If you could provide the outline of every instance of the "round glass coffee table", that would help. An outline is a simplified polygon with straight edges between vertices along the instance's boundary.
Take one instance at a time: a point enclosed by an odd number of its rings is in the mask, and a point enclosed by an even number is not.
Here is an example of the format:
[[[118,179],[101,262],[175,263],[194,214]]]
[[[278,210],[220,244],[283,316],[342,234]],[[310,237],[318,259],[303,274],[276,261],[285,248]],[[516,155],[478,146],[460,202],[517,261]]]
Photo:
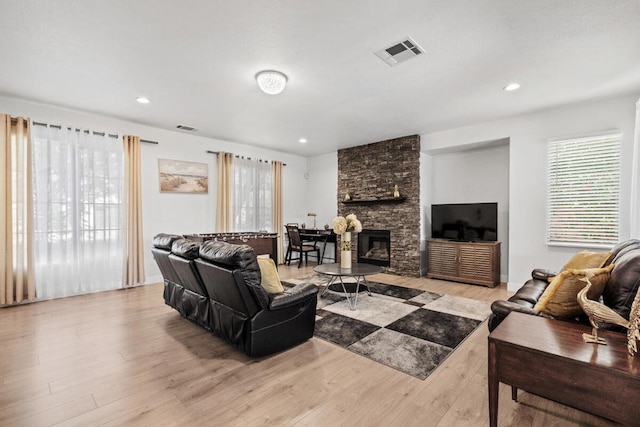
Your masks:
[[[321,264],[314,268],[314,272],[322,274],[329,275],[330,279],[325,288],[320,295],[321,297],[329,290],[339,292],[343,292],[347,300],[349,306],[351,310],[356,310],[358,294],[360,291],[360,284],[363,283],[363,292],[366,288],[367,293],[371,296],[367,281],[366,276],[384,272],[384,267],[363,263],[352,263],[351,269],[342,269],[340,263],[333,263],[331,264]],[[342,277],[352,277],[356,279],[356,283],[345,283]]]

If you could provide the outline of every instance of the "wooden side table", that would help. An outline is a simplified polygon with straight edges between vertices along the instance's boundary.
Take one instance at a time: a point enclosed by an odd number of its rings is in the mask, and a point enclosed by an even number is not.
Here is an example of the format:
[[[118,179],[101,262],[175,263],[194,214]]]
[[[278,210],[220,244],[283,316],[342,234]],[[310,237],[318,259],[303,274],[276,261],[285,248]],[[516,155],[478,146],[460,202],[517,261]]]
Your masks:
[[[512,399],[517,400],[517,388],[626,425],[637,425],[640,421],[640,356],[633,357],[628,354],[626,334],[602,330],[597,334],[607,340],[607,345],[588,344],[583,342],[582,333],[591,332],[591,328],[587,326],[529,315],[513,311],[489,336],[488,375],[490,426],[497,426],[499,381],[512,386]]]

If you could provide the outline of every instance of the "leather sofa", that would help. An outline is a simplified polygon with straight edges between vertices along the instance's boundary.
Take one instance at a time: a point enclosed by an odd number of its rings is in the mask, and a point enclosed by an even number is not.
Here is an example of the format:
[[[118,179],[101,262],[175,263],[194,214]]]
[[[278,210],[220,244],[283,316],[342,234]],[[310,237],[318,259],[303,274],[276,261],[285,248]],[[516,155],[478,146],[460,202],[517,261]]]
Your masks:
[[[611,250],[611,255],[605,265],[614,264],[600,301],[628,320],[632,305],[640,285],[640,240],[632,239],[620,243]],[[515,311],[532,315],[554,318],[550,315],[533,309],[536,304],[549,284],[549,279],[559,273],[542,269],[533,269],[532,278],[525,283],[517,292],[506,301],[502,300],[494,301],[491,306],[492,312],[488,323],[489,331],[495,329],[510,312]],[[588,319],[585,315],[572,319],[561,319],[588,324]],[[620,328],[612,325],[603,325],[604,328],[615,329]]]
[[[201,244],[178,235],[158,234],[153,239],[152,253],[164,278],[164,301],[181,315],[220,337],[248,355],[258,357],[274,353],[301,343],[313,336],[318,288],[312,284],[300,284],[279,294],[269,294],[261,287],[261,273],[254,250],[249,245],[237,245],[211,240]]]

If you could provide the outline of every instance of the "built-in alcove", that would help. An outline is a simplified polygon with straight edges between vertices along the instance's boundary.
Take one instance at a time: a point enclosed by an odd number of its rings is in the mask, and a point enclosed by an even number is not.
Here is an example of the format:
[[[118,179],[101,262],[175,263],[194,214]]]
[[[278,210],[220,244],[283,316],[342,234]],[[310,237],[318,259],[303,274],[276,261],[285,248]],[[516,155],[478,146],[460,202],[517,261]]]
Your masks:
[[[502,281],[507,280],[509,269],[510,230],[509,225],[510,197],[510,180],[511,146],[509,138],[479,142],[446,150],[429,150],[424,154],[427,159],[428,175],[421,183],[427,187],[423,191],[427,196],[421,200],[425,209],[423,218],[425,222],[424,228],[430,235],[431,227],[431,204],[496,202],[498,206],[497,240],[501,242],[500,268]]]

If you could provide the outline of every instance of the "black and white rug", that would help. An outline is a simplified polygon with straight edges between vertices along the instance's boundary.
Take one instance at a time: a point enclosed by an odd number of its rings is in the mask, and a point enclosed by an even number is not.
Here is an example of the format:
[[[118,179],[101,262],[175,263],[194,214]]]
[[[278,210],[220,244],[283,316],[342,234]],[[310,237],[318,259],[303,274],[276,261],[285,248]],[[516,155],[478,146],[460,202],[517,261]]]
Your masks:
[[[327,291],[318,301],[315,336],[423,380],[469,335],[490,315],[490,303],[409,288],[368,281],[372,296],[362,291],[358,297],[356,310],[350,309],[342,292]],[[328,278],[318,275],[304,278],[286,280],[290,284],[307,283],[317,284],[323,290]]]

